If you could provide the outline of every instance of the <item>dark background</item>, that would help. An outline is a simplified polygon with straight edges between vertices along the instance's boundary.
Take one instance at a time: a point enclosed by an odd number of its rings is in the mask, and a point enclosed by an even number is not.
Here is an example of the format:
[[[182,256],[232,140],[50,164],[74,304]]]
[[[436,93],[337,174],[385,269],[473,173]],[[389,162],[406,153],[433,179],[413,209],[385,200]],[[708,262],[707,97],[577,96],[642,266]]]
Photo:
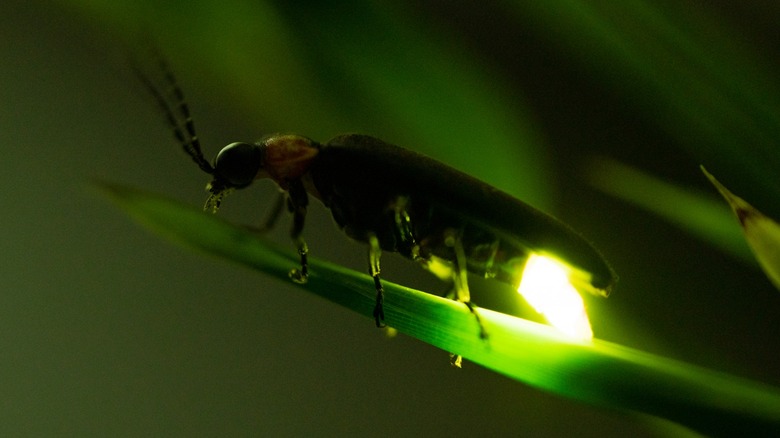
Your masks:
[[[294,132],[324,140],[344,132],[364,132],[431,155],[482,178],[563,219],[596,243],[622,277],[618,289],[607,301],[586,297],[597,338],[780,386],[779,344],[780,296],[737,242],[737,251],[724,252],[692,231],[708,220],[725,218],[723,232],[739,243],[739,229],[724,205],[714,214],[612,173],[614,161],[625,164],[704,201],[720,202],[697,168],[702,162],[728,186],[769,215],[780,218],[778,173],[777,7],[774,2],[605,2],[552,1],[540,6],[493,2],[339,2],[330,6],[282,2],[175,3],[9,2],[0,5],[0,141],[3,182],[0,192],[3,259],[0,268],[0,432],[7,436],[96,435],[423,435],[668,436],[682,432],[645,417],[601,410],[532,389],[467,362],[460,372],[447,366],[447,353],[403,336],[387,340],[368,319],[257,273],[173,246],[133,224],[89,184],[96,178],[149,189],[200,207],[206,178],[174,144],[157,109],[130,72],[125,53],[151,39],[165,52],[189,100],[207,157],[232,141],[251,141],[273,132]],[[365,250],[338,232],[324,207],[312,208],[306,232],[312,254],[363,271]],[[257,222],[274,194],[270,183],[227,198],[222,216],[239,223]],[[386,256],[385,278],[435,291],[442,287],[410,263]],[[501,307],[490,284],[478,284],[475,302]],[[271,238],[286,243],[286,222]],[[625,200],[642,192],[645,204]],[[668,210],[690,218],[679,223]],[[595,175],[609,184],[592,185]]]

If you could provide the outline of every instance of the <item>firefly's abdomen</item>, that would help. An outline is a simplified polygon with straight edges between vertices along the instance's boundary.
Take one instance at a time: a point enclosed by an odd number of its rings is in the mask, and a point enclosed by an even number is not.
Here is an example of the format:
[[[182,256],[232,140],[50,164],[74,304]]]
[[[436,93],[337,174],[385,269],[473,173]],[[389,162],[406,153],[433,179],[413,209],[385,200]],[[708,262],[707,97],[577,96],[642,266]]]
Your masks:
[[[310,171],[315,186],[323,203],[330,209],[336,222],[353,240],[366,241],[371,233],[377,237],[383,250],[396,252],[413,259],[435,257],[453,262],[453,248],[445,240],[454,231],[458,235],[466,256],[468,270],[478,275],[491,277],[516,286],[518,263],[522,263],[532,250],[554,254],[588,275],[587,283],[591,291],[605,296],[616,280],[614,273],[598,252],[581,236],[554,218],[476,179],[428,157],[384,142],[371,136],[349,134],[337,137],[324,145]]]

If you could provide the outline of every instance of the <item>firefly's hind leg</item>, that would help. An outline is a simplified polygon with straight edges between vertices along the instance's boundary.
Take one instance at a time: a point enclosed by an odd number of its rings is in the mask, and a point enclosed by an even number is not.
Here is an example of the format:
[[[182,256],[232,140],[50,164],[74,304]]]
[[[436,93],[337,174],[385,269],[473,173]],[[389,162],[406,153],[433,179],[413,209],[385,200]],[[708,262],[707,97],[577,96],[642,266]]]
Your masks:
[[[305,241],[302,236],[307,209],[308,201],[308,197],[301,180],[295,180],[290,182],[288,193],[288,207],[293,215],[293,223],[291,231],[291,237],[296,244],[300,260],[300,269],[293,269],[289,272],[289,276],[295,283],[306,283],[308,278],[308,261],[307,256],[308,252],[308,248]]]
[[[384,296],[383,287],[380,278],[380,266],[381,248],[377,236],[371,233],[368,237],[369,249],[369,273],[374,280],[376,292],[376,300],[373,315],[375,319],[376,326],[380,328],[385,327],[384,320],[383,300]]]
[[[396,251],[405,256],[413,260],[419,259],[419,249],[414,234],[411,218],[407,209],[409,202],[408,196],[399,196],[389,205],[392,211],[393,221],[392,225],[393,229],[393,233],[395,241]]]
[[[477,311],[477,306],[471,302],[467,278],[467,260],[463,246],[458,234],[453,230],[448,232],[445,240],[445,244],[453,249],[454,254],[453,263],[452,275],[454,286],[454,296],[456,300],[465,304],[469,310],[475,317],[479,327],[480,338],[487,339],[487,333]]]

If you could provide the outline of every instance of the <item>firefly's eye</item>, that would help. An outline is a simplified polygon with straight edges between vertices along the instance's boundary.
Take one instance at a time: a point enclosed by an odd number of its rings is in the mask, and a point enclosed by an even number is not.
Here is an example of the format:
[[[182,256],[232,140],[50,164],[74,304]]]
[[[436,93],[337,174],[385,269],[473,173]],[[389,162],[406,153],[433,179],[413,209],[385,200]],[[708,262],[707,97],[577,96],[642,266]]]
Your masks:
[[[218,154],[215,161],[215,175],[228,182],[235,187],[240,188],[247,186],[253,181],[259,170],[262,164],[262,152],[260,147],[252,144],[236,142],[224,147]]]

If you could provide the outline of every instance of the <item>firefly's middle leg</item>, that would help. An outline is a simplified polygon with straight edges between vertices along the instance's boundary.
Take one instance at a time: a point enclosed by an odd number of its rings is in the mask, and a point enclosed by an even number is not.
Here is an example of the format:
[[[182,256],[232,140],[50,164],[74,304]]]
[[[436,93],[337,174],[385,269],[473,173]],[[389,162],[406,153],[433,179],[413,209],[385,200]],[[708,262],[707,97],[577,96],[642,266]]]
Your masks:
[[[296,244],[300,260],[300,269],[293,269],[289,272],[289,276],[295,283],[306,283],[308,279],[308,248],[305,241],[302,236],[307,209],[308,201],[308,197],[301,180],[295,180],[290,182],[288,193],[288,207],[293,215],[293,223],[291,231],[291,237]]]
[[[380,278],[380,257],[382,251],[377,236],[372,233],[368,235],[369,251],[369,273],[374,280],[376,295],[375,307],[373,313],[375,320],[376,326],[381,328],[385,327],[384,320],[384,314],[383,305],[384,293]]]

